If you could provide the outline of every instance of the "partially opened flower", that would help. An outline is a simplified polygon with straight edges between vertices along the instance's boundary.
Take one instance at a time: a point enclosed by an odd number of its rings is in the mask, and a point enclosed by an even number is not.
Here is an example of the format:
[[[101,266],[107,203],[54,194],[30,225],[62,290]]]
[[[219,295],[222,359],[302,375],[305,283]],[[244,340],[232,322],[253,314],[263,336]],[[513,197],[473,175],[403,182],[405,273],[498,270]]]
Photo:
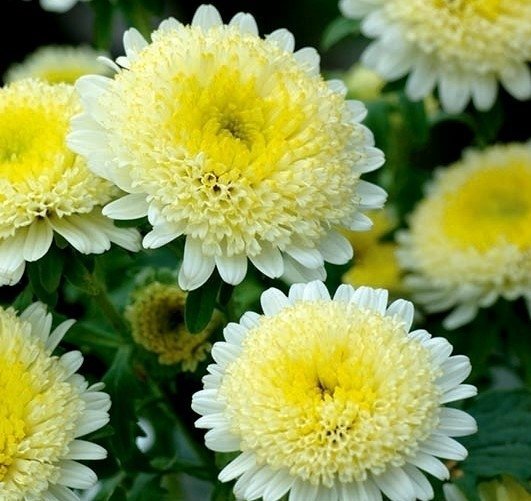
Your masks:
[[[97,384],[90,386],[82,376],[76,373],[84,360],[78,351],[68,352],[59,357],[51,354],[74,321],[68,320],[51,332],[52,317],[41,303],[35,303],[18,316],[13,309],[0,309],[0,496],[3,501],[32,500],[62,501],[79,499],[70,489],[86,489],[97,482],[96,474],[89,468],[77,461],[102,459],[106,457],[106,451],[99,445],[78,438],[101,428],[109,421],[110,396],[100,391],[103,385]]]
[[[205,360],[211,347],[208,339],[219,322],[217,317],[212,319],[202,332],[192,334],[187,330],[184,317],[185,304],[187,295],[176,285],[155,281],[139,288],[135,291],[133,300],[126,310],[126,316],[131,325],[132,335],[135,341],[149,351],[157,354],[159,363],[167,365],[181,363],[182,369],[186,371],[194,371],[200,361]]]
[[[104,74],[109,74],[111,70],[97,59],[103,54],[87,46],[41,46],[34,52],[27,56],[23,62],[10,66],[4,78],[7,83],[26,78],[35,78],[51,83],[68,83],[73,84],[80,76],[93,73]]]
[[[382,492],[392,501],[431,500],[434,492],[423,471],[442,479],[449,477],[447,467],[436,457],[461,460],[468,454],[463,446],[452,438],[476,432],[475,420],[466,413],[442,404],[475,395],[474,386],[460,384],[470,373],[470,362],[466,356],[450,356],[453,347],[443,338],[433,338],[424,330],[410,331],[413,315],[413,305],[401,299],[387,306],[387,290],[340,285],[332,300],[322,281],[292,285],[288,297],[276,289],[268,289],[261,298],[264,315],[248,312],[236,323],[229,323],[224,331],[225,342],[214,343],[212,354],[216,363],[209,366],[203,389],[193,396],[192,408],[202,416],[195,425],[210,430],[205,434],[206,446],[220,452],[242,451],[240,455],[226,466],[219,475],[221,481],[237,480],[234,490],[238,499],[274,501],[289,493],[289,501],[322,501],[382,500]]]
[[[414,294],[414,299],[424,305],[428,311],[443,311],[455,308],[443,323],[447,329],[455,328],[471,321],[475,316],[479,307],[489,307],[501,296],[510,301],[522,296],[531,301],[531,160],[531,144],[495,145],[483,151],[468,151],[460,162],[440,170],[429,188],[426,198],[420,202],[410,218],[410,230],[399,235],[400,248],[398,255],[403,268],[411,274],[404,281]]]
[[[114,198],[118,192],[112,184],[96,176],[89,171],[83,158],[70,151],[66,146],[65,138],[70,118],[81,108],[72,86],[64,84],[51,85],[38,80],[21,80],[0,89],[0,285],[18,283],[23,273],[26,262],[39,260],[49,250],[55,231],[82,253],[101,253],[108,249],[112,241],[130,250],[137,250],[140,238],[135,230],[115,227],[112,221],[101,214],[101,206]]]
[[[124,35],[126,56],[116,59],[121,68],[113,79],[96,76],[81,77],[77,85],[85,106],[85,113],[74,119],[69,143],[74,150],[87,157],[92,172],[112,181],[129,194],[105,207],[104,214],[116,219],[134,219],[147,215],[154,229],[143,239],[145,248],[158,247],[182,235],[187,238],[178,282],[184,290],[202,286],[216,266],[223,280],[234,285],[244,280],[249,259],[265,275],[278,278],[288,267],[311,271],[308,276],[324,276],[324,261],[344,263],[353,255],[350,243],[336,231],[340,226],[360,230],[370,228],[370,220],[360,211],[384,204],[385,191],[360,179],[361,174],[378,168],[383,162],[383,154],[373,147],[372,134],[359,122],[367,113],[362,103],[344,100],[346,89],[340,81],[325,82],[319,75],[319,57],[315,50],[307,47],[294,52],[294,36],[282,28],[261,39],[252,15],[239,13],[225,26],[216,8],[204,5],[198,9],[190,26],[183,26],[172,18],[163,22],[148,44],[134,28]]]
[[[437,84],[441,103],[445,111],[458,112],[464,109],[471,98],[478,110],[487,110],[493,106],[498,90],[498,80],[516,99],[525,100],[531,96],[531,77],[528,67],[531,55],[531,4],[528,0],[340,0],[340,7],[345,16],[362,20],[361,29],[366,36],[376,39],[363,54],[362,62],[389,80],[399,79],[409,73],[406,90],[410,98],[417,101],[429,95]]]

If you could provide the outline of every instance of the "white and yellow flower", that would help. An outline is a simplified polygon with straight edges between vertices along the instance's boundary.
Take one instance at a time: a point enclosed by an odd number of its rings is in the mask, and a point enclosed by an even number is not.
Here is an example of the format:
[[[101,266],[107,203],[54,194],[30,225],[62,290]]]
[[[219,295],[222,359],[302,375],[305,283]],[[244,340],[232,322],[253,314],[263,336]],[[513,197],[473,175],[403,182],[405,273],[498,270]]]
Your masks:
[[[76,373],[84,360],[78,351],[64,353],[59,357],[51,354],[72,324],[71,320],[64,322],[51,332],[52,318],[42,303],[35,303],[18,316],[13,309],[0,309],[0,496],[3,501],[40,500],[59,501],[79,499],[70,489],[87,489],[97,482],[96,474],[77,460],[98,460],[106,457],[106,451],[99,445],[78,438],[104,426],[109,420],[110,397],[101,391],[103,384],[88,385],[84,377]]]
[[[216,363],[209,366],[203,389],[194,395],[191,407],[202,416],[195,425],[209,430],[205,436],[207,447],[220,452],[242,451],[240,455],[226,466],[218,476],[221,481],[237,480],[234,488],[237,499],[275,501],[289,493],[289,501],[350,501],[355,500],[380,501],[383,494],[393,501],[427,500],[433,498],[433,489],[422,471],[441,479],[449,478],[446,466],[437,457],[461,461],[468,453],[454,438],[476,432],[476,422],[466,412],[442,405],[476,394],[475,386],[461,384],[470,372],[470,362],[466,356],[450,356],[453,347],[444,338],[433,338],[424,330],[410,331],[413,315],[413,304],[400,299],[387,306],[387,290],[340,285],[332,300],[323,282],[292,285],[288,296],[273,288],[263,292],[261,299],[264,316],[249,311],[236,323],[229,323],[224,331],[225,342],[214,343],[212,354]]]
[[[479,307],[489,307],[501,296],[510,301],[522,296],[531,301],[531,169],[531,144],[496,145],[484,151],[468,151],[460,162],[439,171],[426,196],[411,215],[409,231],[399,234],[400,249],[398,255],[402,265],[410,274],[404,283],[413,291],[415,300],[425,305],[427,311],[442,311],[455,308],[451,315],[446,318],[444,325],[450,329],[466,324],[474,318]]]
[[[53,46],[42,46],[28,56],[22,62],[14,65],[9,68],[4,77],[4,81],[8,83],[27,78],[39,79],[49,83],[64,83],[73,84],[80,76],[88,74],[108,74],[112,71],[108,66],[97,60],[103,54],[87,46]]]
[[[429,95],[437,84],[442,107],[449,112],[461,112],[471,98],[477,110],[489,110],[495,101],[499,82],[517,99],[524,100],[531,96],[531,76],[528,67],[531,56],[531,3],[527,0],[340,0],[340,8],[345,16],[362,20],[361,28],[364,35],[376,39],[362,55],[362,62],[389,80],[395,80],[409,74],[405,90],[411,99],[419,100]]]
[[[119,67],[114,79],[97,76],[84,76],[76,83],[85,106],[85,113],[74,119],[68,144],[87,158],[91,170],[116,184],[129,194],[105,207],[104,214],[115,219],[133,219],[147,215],[154,229],[142,241],[146,248],[159,247],[183,234],[187,239],[178,283],[185,291],[202,286],[216,267],[225,283],[238,284],[246,274],[248,259],[266,276],[280,277],[285,270],[296,268],[306,277],[324,276],[324,261],[344,263],[352,256],[351,244],[336,230],[342,226],[358,230],[369,229],[371,222],[361,211],[383,205],[386,195],[382,189],[359,179],[361,174],[379,168],[383,162],[383,154],[374,147],[372,134],[360,122],[367,112],[361,102],[345,101],[346,87],[339,81],[326,82],[319,76],[319,55],[309,47],[294,52],[294,38],[288,31],[280,29],[261,39],[253,16],[239,12],[226,26],[214,6],[199,7],[190,26],[184,26],[173,19],[164,20],[148,44],[134,28],[124,33],[125,56],[116,59]]]
[[[41,258],[51,247],[54,231],[63,237],[75,248],[82,253],[101,253],[108,249],[112,241],[130,250],[138,250],[139,238],[137,230],[116,228],[112,220],[101,215],[101,206],[112,200],[118,190],[110,183],[96,176],[89,171],[83,158],[70,151],[66,146],[65,139],[71,116],[80,110],[80,106],[73,87],[65,84],[52,85],[38,80],[21,80],[0,89],[0,285],[13,284],[20,280],[27,261],[35,261]]]

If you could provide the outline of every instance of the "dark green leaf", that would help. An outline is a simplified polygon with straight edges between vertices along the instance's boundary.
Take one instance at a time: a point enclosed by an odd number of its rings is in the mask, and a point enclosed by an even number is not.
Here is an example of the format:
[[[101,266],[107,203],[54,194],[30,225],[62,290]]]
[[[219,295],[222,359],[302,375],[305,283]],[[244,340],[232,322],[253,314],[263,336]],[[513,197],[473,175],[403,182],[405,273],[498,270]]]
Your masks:
[[[109,0],[94,0],[90,3],[93,9],[95,17],[94,24],[94,42],[96,47],[107,52],[110,48],[112,35],[114,12],[114,8]]]
[[[100,292],[100,288],[98,284],[94,282],[92,274],[94,260],[85,256],[81,257],[77,253],[72,252],[66,261],[64,272],[66,280],[72,285],[88,295],[95,295]]]
[[[469,452],[469,456],[460,466],[464,473],[476,477],[484,477],[488,478],[503,474],[509,474],[525,482],[531,475],[531,464],[529,460],[531,456],[531,392],[525,389],[506,391],[492,391],[481,395],[467,411],[476,418],[478,425],[478,433],[460,440]]]
[[[341,40],[349,36],[355,35],[359,35],[360,31],[360,21],[346,18],[341,16],[330,23],[324,32],[321,42],[321,47],[323,51],[327,51]]]
[[[185,308],[185,321],[187,329],[192,333],[199,333],[207,326],[211,319],[216,303],[221,284],[222,283],[218,273],[215,271],[206,283],[198,289],[189,292],[187,298]]]
[[[400,93],[399,98],[400,106],[405,124],[409,132],[409,139],[413,145],[419,146],[425,144],[429,136],[429,126],[425,109],[424,101],[414,102],[408,99],[404,93]]]
[[[213,494],[212,492],[211,501],[235,501],[236,499],[233,492],[233,483],[219,483],[215,488]]]
[[[48,292],[48,287],[45,287],[42,281],[41,271],[39,261],[33,262],[27,263],[27,273],[31,287],[36,297],[41,301],[52,307],[56,305],[58,298],[57,291]]]

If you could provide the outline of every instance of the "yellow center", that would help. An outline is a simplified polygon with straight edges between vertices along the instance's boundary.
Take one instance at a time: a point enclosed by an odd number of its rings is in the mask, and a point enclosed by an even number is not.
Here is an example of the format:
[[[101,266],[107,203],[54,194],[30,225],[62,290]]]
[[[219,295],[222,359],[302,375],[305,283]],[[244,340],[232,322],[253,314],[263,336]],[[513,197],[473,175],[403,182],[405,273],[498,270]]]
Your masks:
[[[312,74],[288,52],[283,50],[275,43],[241,32],[237,28],[224,26],[207,30],[189,27],[154,33],[153,43],[144,48],[129,70],[118,73],[99,104],[106,113],[102,124],[110,132],[109,147],[129,165],[134,185],[146,192],[165,220],[179,226],[184,234],[201,238],[204,254],[258,254],[264,241],[272,243],[282,250],[293,244],[313,247],[331,226],[340,225],[357,211],[356,189],[359,175],[353,173],[352,166],[363,159],[366,136],[349,114],[342,95],[331,90],[320,76]]]
[[[471,11],[476,13],[488,19],[494,20],[498,15],[502,6],[502,0],[435,0],[435,4],[442,9],[446,9],[453,14],[458,16],[462,16]]]
[[[484,169],[478,170],[457,190],[446,195],[446,202],[443,217],[443,226],[445,234],[457,245],[462,248],[472,247],[480,251],[487,251],[494,246],[503,243],[509,243],[522,250],[531,248],[531,200],[529,195],[531,191],[531,166],[517,160],[511,164],[500,166],[490,166],[486,165]]]
[[[81,67],[69,67],[63,68],[60,67],[56,68],[50,68],[42,71],[39,77],[50,83],[63,83],[74,84],[78,78],[86,74],[87,74],[87,68]]]
[[[13,183],[22,181],[27,179],[36,178],[45,173],[54,174],[54,167],[62,167],[63,163],[74,163],[74,154],[65,149],[64,139],[68,127],[68,123],[62,109],[47,108],[40,106],[31,107],[26,104],[13,103],[0,109],[0,177],[8,180]],[[58,165],[55,158],[59,155],[65,157],[62,162]],[[62,168],[57,174],[62,175]]]
[[[55,482],[59,473],[59,463],[68,453],[69,445],[75,437],[76,424],[85,406],[76,387],[66,381],[66,370],[55,357],[51,357],[45,352],[41,342],[28,333],[28,324],[16,317],[13,312],[0,310],[0,400],[2,404],[0,408],[0,480],[7,499],[20,499],[39,495],[48,488],[47,482]]]
[[[0,89],[0,238],[12,236],[18,228],[31,224],[35,219],[54,215],[60,217],[77,213],[87,213],[109,201],[116,191],[110,183],[90,173],[84,160],[67,148],[65,138],[71,117],[81,110],[72,86],[61,84],[51,85],[40,81],[27,79],[18,81]]]
[[[198,362],[204,360],[211,346],[207,341],[218,322],[214,318],[201,333],[191,334],[186,328],[184,321],[184,308],[187,295],[176,286],[154,282],[137,292],[134,303],[127,309],[127,316],[131,324],[133,338],[146,349],[159,355],[159,364],[171,364],[182,363],[183,370],[194,371],[197,367]]]
[[[253,451],[260,463],[289,470],[291,474],[315,484],[333,485],[336,480],[342,482],[363,481],[369,472],[380,474],[390,465],[402,465],[408,455],[414,454],[420,441],[428,436],[438,422],[438,392],[434,383],[438,373],[432,366],[429,352],[417,342],[409,340],[400,322],[350,304],[326,301],[300,302],[283,310],[274,317],[262,317],[261,324],[247,333],[240,356],[228,366],[220,391],[232,429],[241,438],[241,451]]]

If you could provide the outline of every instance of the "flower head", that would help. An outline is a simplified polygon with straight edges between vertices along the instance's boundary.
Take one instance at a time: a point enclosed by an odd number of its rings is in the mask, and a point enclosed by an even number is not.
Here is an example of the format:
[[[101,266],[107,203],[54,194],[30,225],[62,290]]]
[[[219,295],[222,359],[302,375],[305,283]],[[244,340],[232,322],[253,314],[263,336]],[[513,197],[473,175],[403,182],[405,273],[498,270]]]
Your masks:
[[[94,471],[76,461],[102,459],[106,457],[106,451],[98,445],[77,438],[99,429],[109,421],[110,396],[100,391],[102,384],[89,386],[84,378],[76,372],[82,364],[83,358],[79,352],[68,352],[59,357],[51,354],[73,322],[69,319],[50,333],[52,318],[42,303],[34,303],[19,316],[11,309],[0,309],[0,438],[0,493],[3,501],[15,501],[35,499],[58,500],[75,499],[69,488],[84,489],[93,485],[97,479]]]
[[[410,217],[410,230],[399,235],[400,248],[398,254],[401,264],[410,274],[405,283],[414,293],[415,300],[425,305],[428,311],[441,311],[456,308],[445,321],[446,328],[454,328],[473,320],[479,307],[491,306],[500,296],[511,301],[521,296],[531,300],[531,210],[531,144],[511,144],[491,147],[484,151],[469,151],[461,161],[440,171],[428,191],[427,197],[423,199]]]
[[[122,67],[113,79],[90,76],[82,77],[77,85],[85,105],[85,113],[74,120],[69,143],[74,150],[87,157],[90,168],[130,194],[108,205],[103,213],[116,219],[132,219],[147,215],[154,229],[144,237],[144,247],[159,247],[183,234],[187,239],[178,282],[183,289],[196,289],[206,281],[216,266],[224,281],[236,285],[245,277],[248,259],[264,274],[275,278],[292,266],[324,276],[324,261],[344,263],[353,255],[350,243],[335,230],[341,227],[368,229],[371,221],[359,211],[384,204],[385,191],[360,179],[360,174],[378,168],[383,162],[383,154],[373,147],[372,134],[358,122],[366,115],[362,103],[344,100],[346,89],[339,81],[325,82],[319,75],[319,57],[311,47],[293,52],[294,38],[287,30],[278,30],[261,39],[252,15],[239,13],[225,26],[214,6],[201,6],[189,27],[170,19],[162,23],[149,44],[133,29],[124,35],[126,56],[116,59]]]
[[[134,296],[134,302],[127,308],[126,315],[131,324],[133,338],[147,350],[159,354],[159,364],[172,364],[181,363],[183,370],[194,371],[200,361],[204,361],[212,345],[207,341],[218,322],[214,318],[202,332],[192,335],[186,328],[184,320],[184,309],[187,295],[178,286],[166,284],[155,281],[137,290]]]
[[[97,60],[102,54],[87,46],[43,46],[28,56],[22,63],[16,64],[9,68],[4,78],[7,83],[27,78],[35,78],[51,83],[64,83],[73,84],[80,76],[93,73],[108,74],[110,70],[107,66]]]
[[[517,99],[525,100],[531,96],[531,77],[527,64],[531,57],[531,3],[527,0],[340,0],[340,8],[347,17],[362,19],[362,31],[366,36],[376,38],[362,56],[363,62],[389,80],[395,80],[409,73],[406,90],[411,99],[418,100],[428,95],[438,83],[442,107],[450,112],[460,112],[472,98],[477,109],[484,110],[490,109],[496,99],[498,80]]]
[[[289,501],[381,499],[381,491],[391,500],[431,499],[434,493],[420,469],[442,478],[448,477],[448,470],[436,457],[459,460],[466,456],[466,450],[451,437],[475,433],[476,421],[464,412],[441,404],[474,395],[475,387],[460,384],[471,371],[467,356],[450,356],[453,347],[443,338],[432,338],[425,330],[409,331],[413,316],[413,305],[401,299],[387,307],[387,291],[362,287],[356,290],[349,285],[341,285],[332,300],[323,282],[292,285],[288,298],[277,289],[268,289],[261,297],[263,316],[248,312],[236,323],[229,323],[224,331],[225,342],[214,343],[212,354],[216,363],[208,367],[209,374],[203,378],[205,388],[193,396],[192,408],[202,416],[195,426],[211,429],[205,435],[207,447],[217,451],[242,451],[240,455],[223,469],[219,477],[223,482],[239,477],[235,486],[236,497],[249,500],[261,497],[266,501],[276,501],[289,492]]]
[[[111,241],[131,250],[137,250],[137,230],[116,228],[111,220],[101,215],[101,206],[111,200],[116,194],[116,189],[108,182],[96,176],[89,171],[84,160],[66,147],[65,138],[70,119],[80,108],[72,86],[64,84],[51,85],[38,80],[21,80],[0,89],[0,285],[17,283],[23,273],[26,261],[37,261],[47,252],[52,242],[55,231],[82,253],[101,253],[109,248]]]

